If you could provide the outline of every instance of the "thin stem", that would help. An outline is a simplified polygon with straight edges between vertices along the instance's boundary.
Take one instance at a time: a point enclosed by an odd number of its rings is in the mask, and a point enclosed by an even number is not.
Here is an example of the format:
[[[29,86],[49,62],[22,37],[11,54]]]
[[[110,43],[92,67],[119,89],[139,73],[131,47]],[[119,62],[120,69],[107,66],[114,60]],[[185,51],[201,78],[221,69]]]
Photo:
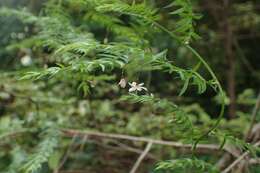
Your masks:
[[[219,93],[220,95],[222,100],[220,112],[218,118],[216,122],[206,133],[202,135],[194,142],[194,146],[193,146],[192,150],[195,150],[197,145],[201,139],[208,136],[209,134],[217,128],[224,114],[225,107],[224,96],[225,95],[221,85],[218,79],[213,71],[206,61],[201,57],[199,53],[190,46],[188,44],[184,44],[179,40],[177,36],[176,36],[170,31],[166,28],[158,23],[153,21],[154,25],[161,29],[162,30],[167,33],[174,39],[175,39],[182,45],[194,54],[197,59],[201,62],[208,71],[212,77],[216,82],[217,88],[218,86]]]
[[[73,149],[73,144],[75,143],[77,136],[77,134],[75,134],[72,139],[70,144],[66,152],[65,153],[63,158],[56,169],[55,169],[53,173],[59,173],[59,171],[63,166],[67,160]]]

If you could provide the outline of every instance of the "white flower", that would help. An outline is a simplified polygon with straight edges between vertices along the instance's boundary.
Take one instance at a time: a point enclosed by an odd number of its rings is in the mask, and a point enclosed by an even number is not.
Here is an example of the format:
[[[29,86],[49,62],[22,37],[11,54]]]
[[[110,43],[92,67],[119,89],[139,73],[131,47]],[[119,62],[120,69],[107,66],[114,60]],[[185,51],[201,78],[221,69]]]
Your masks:
[[[128,84],[132,87],[129,89],[129,92],[140,91],[144,90],[147,91],[147,88],[143,87],[144,83],[137,84],[136,82],[133,82]]]
[[[121,88],[125,88],[127,83],[125,79],[123,77],[118,84]]]
[[[28,66],[32,64],[32,60],[30,56],[28,55],[26,55],[22,57],[21,60],[21,64],[24,66]]]

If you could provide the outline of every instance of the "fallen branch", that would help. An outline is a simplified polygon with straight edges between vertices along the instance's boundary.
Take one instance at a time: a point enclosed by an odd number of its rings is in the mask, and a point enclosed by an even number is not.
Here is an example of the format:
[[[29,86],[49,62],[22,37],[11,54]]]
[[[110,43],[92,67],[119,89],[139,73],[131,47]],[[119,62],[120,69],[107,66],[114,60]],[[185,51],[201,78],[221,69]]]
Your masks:
[[[118,146],[112,146],[99,142],[98,142],[94,140],[89,139],[85,142],[88,143],[92,143],[100,146],[105,148],[117,151],[128,151],[133,153],[140,154],[138,155],[142,154],[143,150],[131,147],[127,145],[114,141],[112,142]],[[146,156],[146,157],[150,159],[157,160],[156,156],[153,155],[148,153]]]
[[[169,141],[153,139],[145,137],[139,137],[127,135],[119,134],[107,133],[97,132],[85,130],[84,131],[80,130],[66,129],[62,129],[62,133],[63,132],[65,136],[72,137],[75,135],[82,136],[88,135],[89,136],[93,136],[107,138],[121,139],[133,141],[145,142],[147,143],[151,142],[154,144],[156,144],[170,146],[177,148],[191,149],[192,148],[192,144],[186,144],[179,142]],[[202,150],[205,152],[210,153],[220,151],[219,149],[219,145],[213,144],[198,144],[197,147],[197,151]],[[224,150],[235,156],[235,155],[228,147],[224,147]]]

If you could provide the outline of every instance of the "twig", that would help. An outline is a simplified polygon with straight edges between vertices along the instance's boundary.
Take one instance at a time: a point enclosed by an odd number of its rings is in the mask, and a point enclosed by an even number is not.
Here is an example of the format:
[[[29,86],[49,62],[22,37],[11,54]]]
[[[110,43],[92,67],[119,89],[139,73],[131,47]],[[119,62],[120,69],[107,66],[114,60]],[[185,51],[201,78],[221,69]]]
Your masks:
[[[73,145],[77,137],[77,135],[74,135],[73,139],[72,139],[70,144],[65,154],[64,155],[63,159],[62,160],[58,166],[54,171],[53,173],[59,173],[59,171],[63,166],[67,160],[69,156],[69,153],[70,155],[72,148],[73,150]]]
[[[85,142],[88,143],[92,143],[108,149],[119,151],[128,151],[133,153],[140,154],[144,151],[136,148],[134,148],[129,146],[121,143],[115,142],[113,143],[117,145],[116,147],[114,146],[112,146],[98,142],[94,140],[89,139]],[[157,160],[155,159],[157,158],[153,155],[148,153],[147,156],[148,157],[151,159]]]
[[[249,161],[249,164],[254,164],[252,165],[260,164],[260,159],[258,158],[254,159],[250,159]]]
[[[132,147],[120,142],[114,141],[113,141],[117,146],[122,148],[124,150],[139,154],[141,154],[143,151],[140,149]],[[152,159],[155,159],[156,161],[156,157],[153,155],[148,153],[147,156],[148,157]]]
[[[180,142],[169,141],[153,139],[145,137],[139,137],[126,135],[120,134],[106,133],[90,131],[86,131],[67,129],[62,129],[63,132],[65,136],[73,137],[76,133],[79,136],[85,136],[85,135],[101,137],[108,138],[121,139],[133,141],[146,142],[148,143],[151,142],[154,144],[164,145],[171,146],[177,148],[185,148],[190,149],[192,148],[192,144],[184,144]],[[210,153],[218,151],[220,151],[219,149],[219,145],[213,144],[198,144],[197,147],[197,151],[199,150],[203,150],[208,152]],[[228,149],[230,148],[224,147],[224,150],[229,153],[235,156],[236,156],[233,152]]]
[[[251,121],[248,132],[247,133],[245,137],[245,140],[250,136],[254,125],[256,120],[256,116],[258,111],[260,107],[260,92],[259,92],[256,103],[253,110],[252,115]]]
[[[131,173],[136,173],[137,170],[142,161],[145,157],[151,148],[153,143],[150,141],[146,146],[145,150],[144,150],[135,163],[130,172]]]
[[[260,91],[255,105],[252,112],[252,116],[251,121],[249,127],[249,129],[244,138],[245,141],[247,141],[250,136],[252,132],[253,127],[255,123],[256,117],[260,104]],[[234,166],[246,157],[249,153],[250,152],[247,152],[243,154],[238,157],[237,158],[236,160],[227,167],[225,168],[227,169],[224,169],[223,173],[230,171]],[[228,158],[230,159],[230,157],[225,157]],[[222,162],[224,163],[227,161]]]
[[[0,135],[0,140],[2,141],[4,138],[11,137],[19,135],[23,133],[25,133],[29,131],[28,129],[23,129],[15,131],[11,132],[8,132]]]
[[[252,66],[246,57],[238,42],[238,41],[234,36],[233,40],[233,44],[237,51],[238,55],[239,54],[238,58],[239,56],[241,60],[250,72],[254,74],[256,73],[256,70]]]
[[[244,152],[240,157],[239,157],[231,164],[224,170],[223,169],[222,173],[227,173],[233,169],[233,167],[234,167],[242,160],[249,154],[249,151]],[[258,141],[258,142],[253,145],[255,146],[259,146],[260,145],[260,141]]]

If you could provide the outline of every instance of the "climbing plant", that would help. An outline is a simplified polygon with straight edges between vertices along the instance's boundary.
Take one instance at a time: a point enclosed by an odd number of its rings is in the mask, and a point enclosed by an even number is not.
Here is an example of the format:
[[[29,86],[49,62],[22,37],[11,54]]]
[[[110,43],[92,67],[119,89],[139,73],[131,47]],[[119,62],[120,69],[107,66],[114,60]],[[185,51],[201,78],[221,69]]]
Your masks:
[[[201,172],[219,172],[212,164],[202,160],[196,156],[196,148],[212,139],[219,143],[218,147],[221,151],[227,142],[233,143],[242,150],[247,150],[256,155],[257,148],[218,129],[224,114],[226,96],[214,71],[206,61],[192,46],[200,38],[196,32],[196,22],[202,17],[193,11],[191,0],[179,0],[171,1],[163,8],[159,9],[156,4],[145,1],[105,0],[48,0],[39,14],[34,14],[26,9],[12,9],[4,7],[0,9],[1,16],[18,18],[30,31],[30,36],[16,42],[11,43],[5,48],[8,52],[30,49],[33,53],[28,53],[20,59],[24,67],[11,70],[2,74],[3,88],[1,99],[12,102],[12,98],[16,100],[15,108],[7,111],[8,118],[2,118],[0,123],[5,124],[1,130],[1,137],[4,143],[11,146],[10,151],[2,155],[12,160],[3,165],[0,164],[3,169],[12,172],[20,172],[33,173],[45,170],[53,170],[57,172],[64,164],[62,158],[66,157],[71,147],[68,138],[72,135],[80,148],[84,148],[84,138],[78,134],[68,134],[68,129],[78,129],[82,133],[87,129],[142,135],[141,130],[136,127],[142,114],[152,114],[155,122],[150,121],[146,122],[154,128],[159,125],[158,121],[166,130],[161,132],[165,138],[165,134],[173,134],[168,139],[177,139],[183,143],[188,143],[192,154],[191,158],[178,158],[174,160],[161,162],[156,165],[154,171],[171,171],[176,170],[182,172],[193,168]],[[153,81],[157,74],[163,74],[169,76],[170,81],[177,81],[181,83],[177,96],[182,96],[190,89],[198,94],[202,94],[209,90],[213,90],[220,99],[221,107],[216,120],[208,120],[209,126],[203,127],[197,125],[193,117],[181,106],[168,97],[161,96],[159,91],[154,88]],[[158,35],[163,35],[171,40],[178,48],[182,48],[191,54],[195,64],[189,67],[182,67],[171,57],[167,49],[156,49],[152,38]],[[165,13],[175,21],[175,25],[172,29],[164,26],[162,21]],[[12,137],[20,134],[26,137],[17,139],[16,144],[12,143]],[[211,77],[207,79],[204,74],[199,73],[203,68]],[[132,116],[130,121],[125,123],[125,114]],[[140,112],[131,115],[135,110],[140,108]],[[20,111],[16,115],[12,110]],[[34,147],[33,151],[29,151],[30,147]],[[149,108],[149,113],[143,109]]]

